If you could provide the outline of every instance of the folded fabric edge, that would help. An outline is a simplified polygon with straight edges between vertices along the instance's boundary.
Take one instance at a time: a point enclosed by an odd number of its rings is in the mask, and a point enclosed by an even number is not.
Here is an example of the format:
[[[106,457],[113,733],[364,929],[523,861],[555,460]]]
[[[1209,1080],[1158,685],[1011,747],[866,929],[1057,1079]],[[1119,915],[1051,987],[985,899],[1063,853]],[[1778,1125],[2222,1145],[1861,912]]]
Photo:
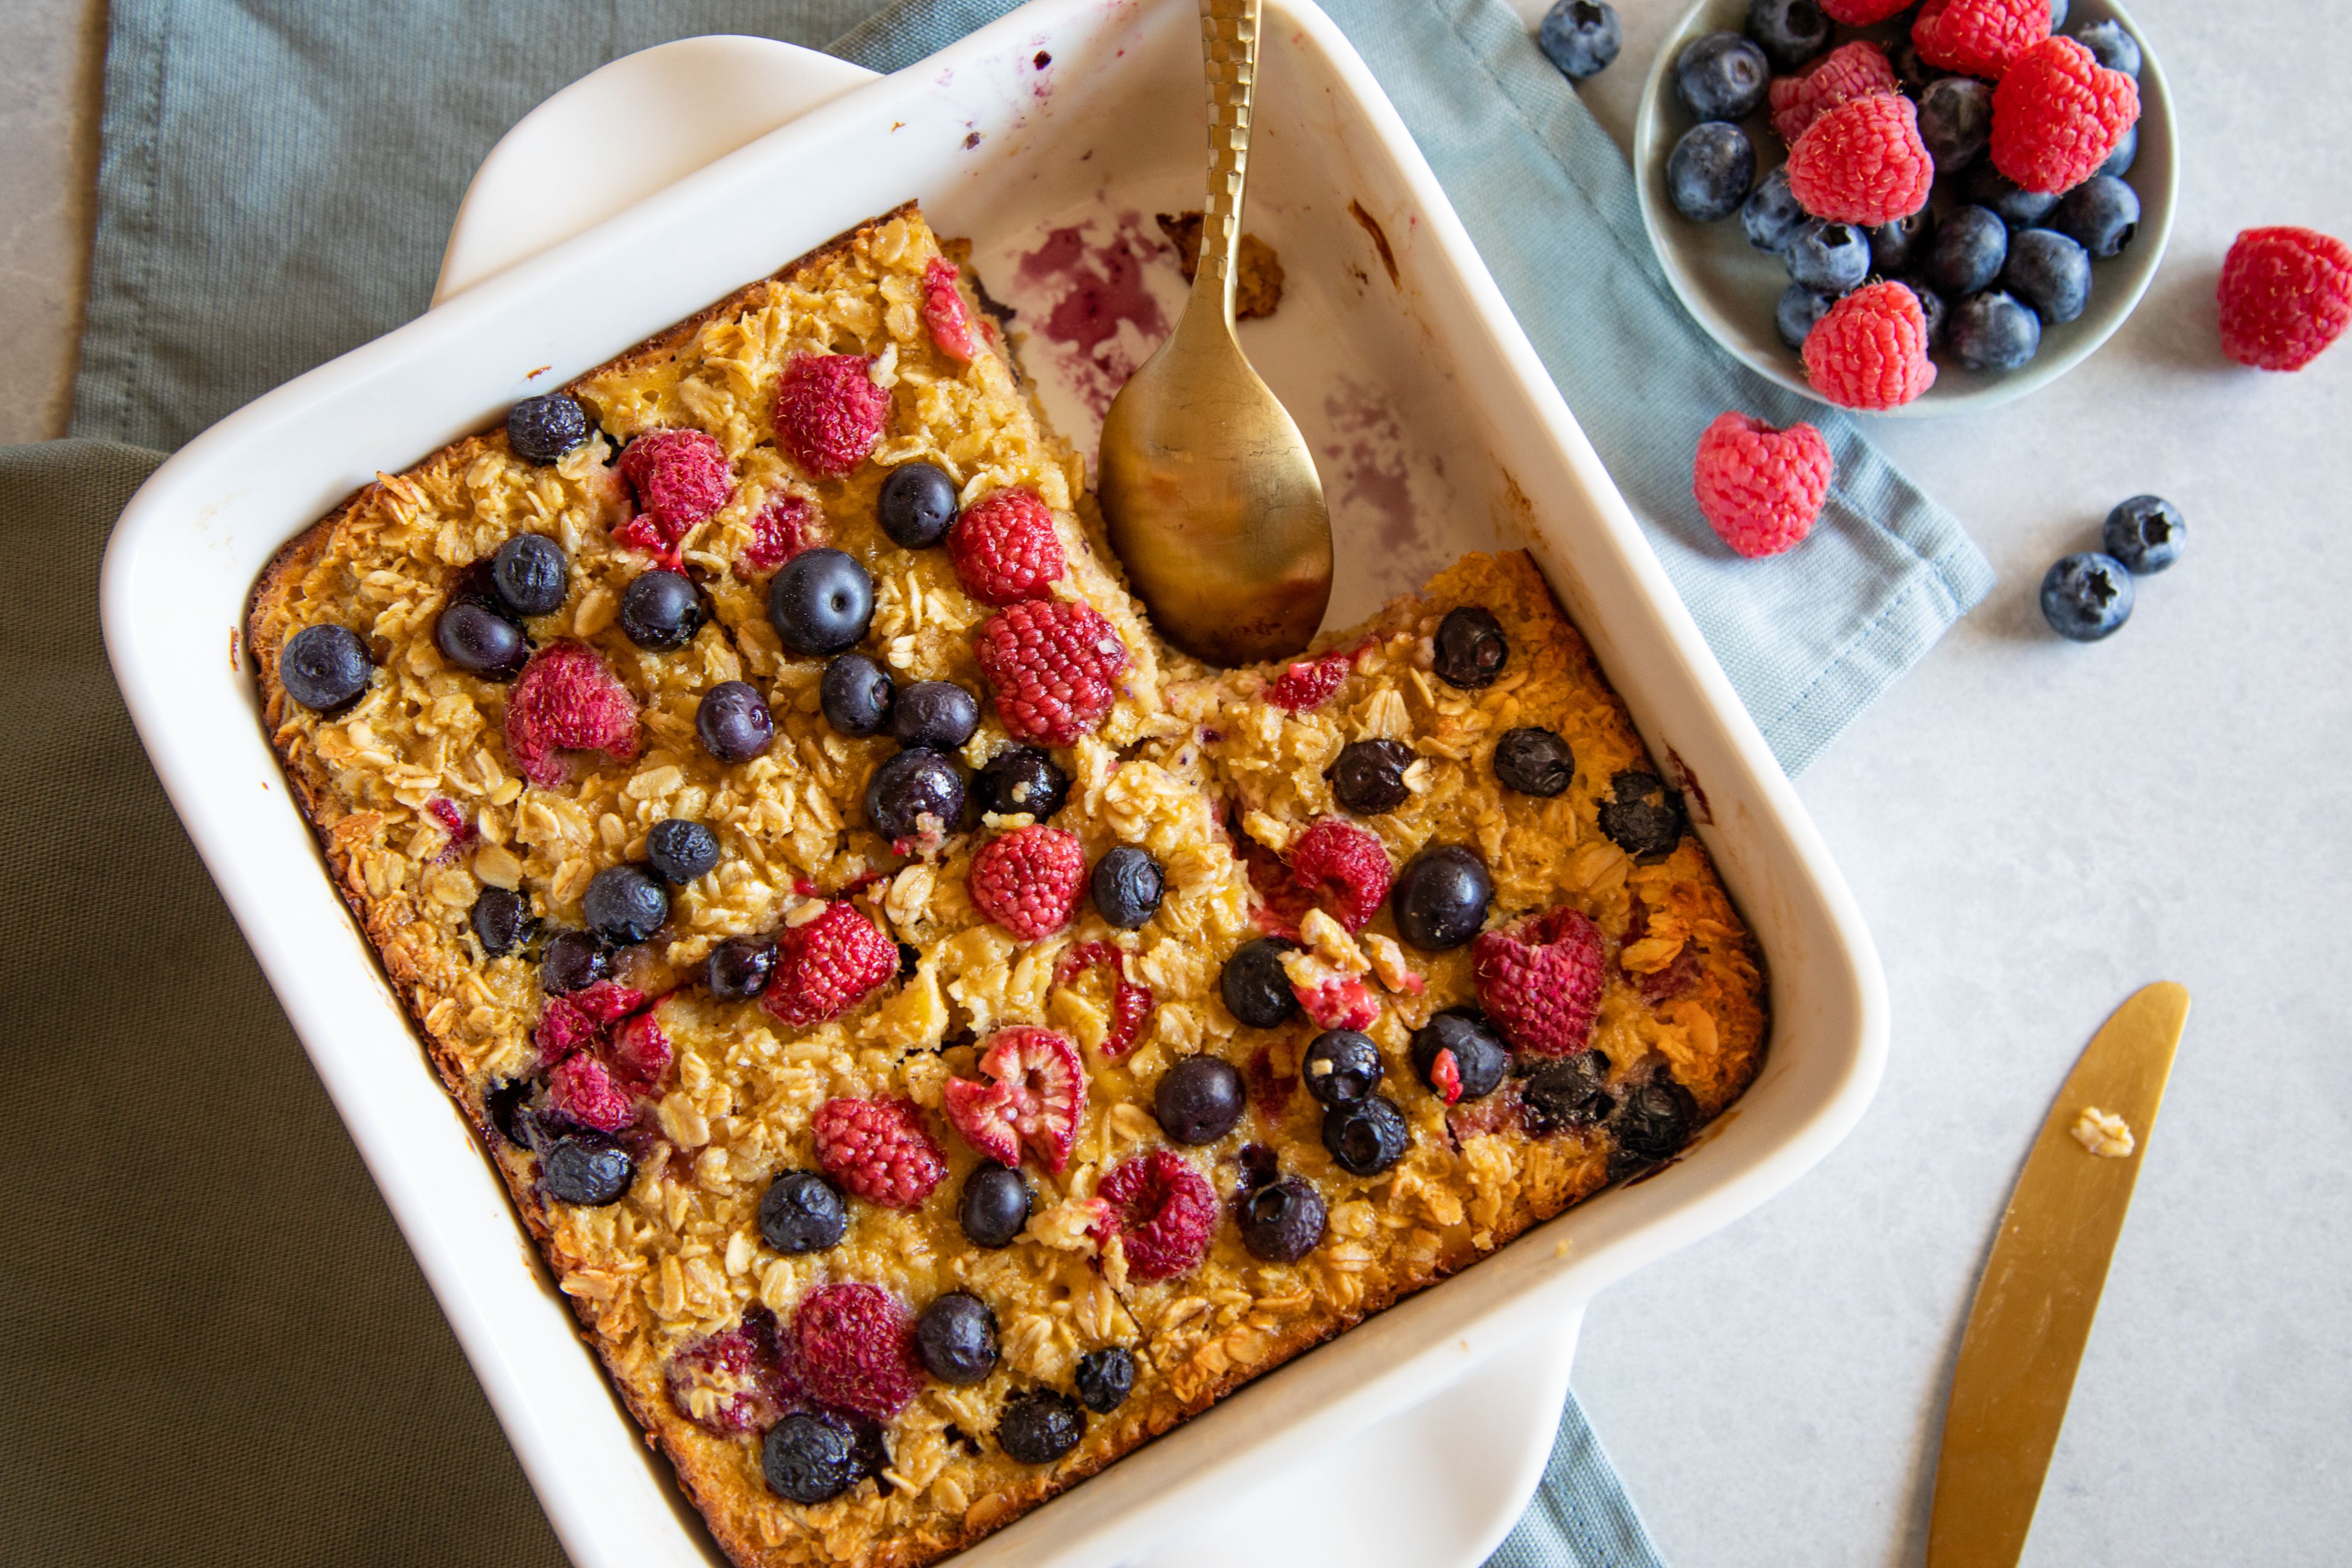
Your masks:
[[[1663,1568],[1662,1559],[1572,1389],[1567,1396],[1552,1450],[1529,1509],[1487,1561],[1486,1568]]]

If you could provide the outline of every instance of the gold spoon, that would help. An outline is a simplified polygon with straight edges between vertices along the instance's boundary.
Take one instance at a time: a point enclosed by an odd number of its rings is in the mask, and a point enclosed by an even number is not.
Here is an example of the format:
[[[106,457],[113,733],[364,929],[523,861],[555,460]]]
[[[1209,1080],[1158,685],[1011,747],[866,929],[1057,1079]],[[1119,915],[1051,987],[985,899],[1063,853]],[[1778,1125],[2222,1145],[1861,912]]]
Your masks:
[[[1298,653],[1312,640],[1328,602],[1333,551],[1322,489],[1307,446],[1286,412],[1251,367],[1234,338],[1235,278],[1262,0],[1200,0],[1211,112],[1210,179],[1197,268],[1190,297],[1171,335],[1120,391],[1103,423],[1097,489],[1112,543],[1160,632],[1179,647],[1213,664],[1231,667]]]

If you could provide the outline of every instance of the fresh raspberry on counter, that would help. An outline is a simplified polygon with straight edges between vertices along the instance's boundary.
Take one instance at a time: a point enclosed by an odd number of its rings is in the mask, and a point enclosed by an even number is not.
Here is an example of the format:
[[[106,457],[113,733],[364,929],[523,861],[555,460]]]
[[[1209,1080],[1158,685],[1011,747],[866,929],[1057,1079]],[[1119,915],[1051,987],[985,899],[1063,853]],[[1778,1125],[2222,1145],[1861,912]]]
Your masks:
[[[1334,652],[1314,659],[1292,662],[1269,685],[1265,695],[1271,705],[1295,714],[1318,709],[1336,693],[1352,669],[1352,655]]]
[[[1104,1177],[1097,1193],[1107,1206],[1106,1227],[1118,1234],[1129,1277],[1147,1282],[1176,1277],[1196,1268],[1205,1255],[1217,1219],[1218,1206],[1213,1188],[1189,1163],[1168,1149],[1156,1149],[1126,1161]]]
[[[957,268],[944,258],[934,258],[926,265],[923,279],[922,318],[936,345],[950,358],[968,363],[979,356],[980,343],[957,283]]]
[[[665,1385],[675,1409],[703,1429],[720,1438],[760,1434],[774,1425],[791,1403],[793,1391],[779,1364],[775,1319],[764,1306],[753,1303],[738,1324],[688,1342],[672,1356],[665,1370]]]
[[[1867,26],[1887,19],[1905,9],[1911,0],[1820,0],[1820,9],[1832,20],[1850,26]]]
[[[949,1123],[977,1150],[1005,1166],[1018,1166],[1024,1150],[1046,1171],[1057,1175],[1066,1168],[1085,1113],[1087,1079],[1076,1043],[1055,1030],[1019,1025],[992,1034],[977,1064],[986,1082],[950,1077],[942,1088],[942,1103]]]
[[[1927,204],[1935,172],[1932,159],[1919,137],[1916,105],[1897,93],[1872,93],[1823,110],[1791,146],[1786,166],[1790,192],[1808,214],[1832,222],[1867,226],[1883,225],[1920,211]]]
[[[1785,142],[1793,144],[1822,112],[1856,98],[1899,92],[1898,79],[1883,49],[1873,41],[1856,40],[1839,47],[1802,73],[1774,78],[1768,91],[1773,126]]]
[[[1387,849],[1377,836],[1343,819],[1326,817],[1312,824],[1291,843],[1286,858],[1294,886],[1315,896],[1320,906],[1352,934],[1362,931],[1387,898],[1393,873]]]
[[[1926,319],[1916,292],[1900,282],[1883,281],[1860,288],[1837,301],[1806,337],[1801,353],[1811,384],[1832,402],[1852,408],[1880,410],[1901,405],[1916,398],[1934,384],[1937,370],[1927,355]]]
[[[549,1105],[557,1113],[572,1121],[606,1132],[616,1132],[635,1120],[635,1110],[629,1095],[615,1084],[604,1066],[592,1054],[582,1050],[566,1058],[551,1070],[548,1082]]]
[[[803,469],[824,478],[843,478],[866,458],[885,428],[891,407],[891,394],[871,381],[872,358],[862,354],[794,354],[781,379],[772,416],[781,447]]]
[[[2306,227],[2273,226],[2242,230],[2228,251],[2217,288],[2223,352],[2239,363],[2264,370],[2298,371],[2344,333],[2352,317],[2352,246]]]
[[[1994,89],[1990,152],[1995,169],[2026,192],[2063,192],[2089,178],[2112,154],[2140,115],[2137,84],[2130,76],[2099,66],[2089,49],[2071,37],[2051,37],[2034,46],[2017,59]]]
[[[870,1282],[822,1285],[803,1297],[793,1310],[790,1331],[791,1370],[806,1392],[821,1403],[887,1423],[920,1392],[924,1379],[914,1346],[915,1318],[895,1296]]]
[[[787,493],[772,497],[751,520],[751,541],[739,559],[739,569],[746,575],[764,575],[802,552],[824,541],[814,508],[805,498]]]
[[[688,532],[725,506],[732,496],[734,482],[726,454],[713,437],[696,429],[661,429],[638,436],[623,449],[618,468],[636,500],[639,513],[614,532],[617,542],[652,555],[672,568],[677,564],[679,545]]]
[[[534,654],[515,682],[506,706],[505,731],[509,760],[530,783],[543,788],[559,788],[570,781],[572,769],[564,751],[599,750],[616,762],[631,762],[638,755],[637,703],[595,650],[582,643],[566,640],[552,643]]]
[[[1066,927],[1076,916],[1087,870],[1083,845],[1075,834],[1034,823],[993,839],[974,856],[967,879],[971,900],[979,911],[1024,941],[1039,941]]]
[[[2052,35],[2052,16],[2048,0],[1927,0],[1910,30],[1914,46],[1926,64],[1956,73],[1997,82],[2021,55]]]
[[[959,582],[973,598],[996,608],[1048,596],[1048,589],[1066,574],[1066,560],[1051,510],[1035,492],[1024,487],[996,490],[964,510],[949,532],[948,548]]]
[[[1585,1049],[1594,1023],[1604,976],[1601,935],[1590,919],[1571,907],[1559,906],[1505,929],[1482,932],[1472,943],[1473,973],[1480,1005],[1516,1049],[1549,1056],[1570,1055]]]
[[[947,1173],[946,1163],[922,1119],[920,1110],[911,1100],[836,1098],[824,1101],[811,1121],[818,1164],[845,1189],[878,1205],[907,1210],[919,1206]]]
[[[1009,607],[982,625],[976,639],[976,656],[982,674],[993,694],[1000,720],[1015,739],[1066,747],[1097,728],[1116,700],[1116,679],[1128,668],[1130,654],[1115,628],[1090,605],[1033,600]]]
[[[845,902],[833,902],[817,917],[800,925],[788,925],[778,934],[771,979],[761,1001],[763,1007],[785,1024],[804,1026],[839,1017],[894,974],[899,966],[897,947],[865,916]]]
[[[1701,511],[1724,542],[1742,556],[1755,558],[1779,553],[1801,543],[1817,520],[1835,469],[1826,441],[1815,426],[1801,422],[1781,431],[1743,413],[1727,412],[1711,423],[1699,440],[1694,467],[1694,494]]]

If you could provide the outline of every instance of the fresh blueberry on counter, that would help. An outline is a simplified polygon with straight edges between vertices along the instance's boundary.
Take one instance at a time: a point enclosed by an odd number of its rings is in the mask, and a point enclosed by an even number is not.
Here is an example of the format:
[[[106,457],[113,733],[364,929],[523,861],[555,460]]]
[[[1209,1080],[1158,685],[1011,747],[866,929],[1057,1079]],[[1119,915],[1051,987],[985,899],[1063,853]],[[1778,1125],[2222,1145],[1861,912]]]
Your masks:
[[[698,738],[708,752],[719,762],[732,763],[749,761],[765,753],[772,744],[774,733],[772,714],[755,689],[742,680],[729,680],[712,687],[698,702],[696,723]]]
[[[511,407],[506,424],[509,444],[517,456],[536,466],[551,465],[586,441],[590,433],[590,423],[584,407],[570,395],[558,392],[522,400]]]
[[[1380,1048],[1367,1035],[1352,1030],[1329,1030],[1318,1035],[1310,1044],[1302,1061],[1301,1077],[1309,1095],[1327,1109],[1359,1103],[1370,1097],[1381,1083],[1384,1069]]]
[[[825,656],[846,649],[864,638],[870,624],[875,603],[872,575],[854,558],[838,549],[817,547],[800,552],[779,570],[771,582],[768,608],[770,622],[786,647],[805,656]]]
[[[898,692],[889,718],[892,732],[902,745],[950,752],[961,749],[978,729],[981,714],[977,698],[965,688],[948,681],[919,681]]]
[[[697,879],[715,868],[720,857],[720,847],[715,835],[703,823],[681,818],[668,818],[656,824],[647,836],[647,859],[655,871],[672,885],[682,885]]]
[[[1952,210],[1939,222],[1927,246],[1921,271],[1927,281],[1948,298],[1973,294],[1990,286],[1999,277],[2008,257],[2010,230],[1997,213],[1986,206],[1969,205]]]
[[[1788,72],[1817,57],[1828,47],[1832,32],[1831,22],[1815,0],[1749,0],[1745,32],[1764,52],[1770,65],[1779,72]]]
[[[2050,567],[2040,588],[2040,604],[2046,620],[2059,635],[2075,642],[2101,640],[2121,628],[2132,612],[2135,594],[2131,574],[2121,561],[2101,552],[2079,552],[2063,557]]]
[[[1281,961],[1285,952],[1299,951],[1297,943],[1277,937],[1260,937],[1242,944],[1224,963],[1220,977],[1220,993],[1226,1008],[1243,1024],[1260,1028],[1277,1026],[1297,1012],[1297,1001]]]
[[[535,533],[520,533],[504,542],[492,557],[492,581],[496,594],[514,615],[529,617],[551,613],[562,606],[568,593],[569,567],[565,552],[553,540]]]
[[[839,1244],[845,1233],[848,1217],[840,1194],[826,1178],[812,1171],[795,1170],[782,1173],[772,1181],[758,1204],[757,1223],[762,1240],[775,1251],[791,1257],[825,1251]]]
[[[2185,543],[2185,521],[2177,506],[2154,495],[2140,495],[2118,504],[2105,518],[2102,530],[2105,552],[2121,562],[2135,576],[2162,572],[2178,559]]]
[[[1777,255],[1808,217],[1791,192],[1784,164],[1774,168],[1759,182],[1741,205],[1742,229],[1750,246]]]
[[[976,1246],[999,1250],[1011,1245],[1025,1226],[1032,1210],[1032,1195],[1027,1184],[1017,1171],[992,1162],[983,1162],[965,1179],[959,1205],[959,1222],[965,1237]]]
[[[1838,296],[1860,286],[1871,268],[1871,249],[1865,231],[1857,226],[1810,218],[1790,236],[1781,253],[1787,270],[1797,283],[1817,293]]]
[[[1738,126],[1725,121],[1706,121],[1691,128],[1679,138],[1669,157],[1667,177],[1669,195],[1677,211],[1694,221],[1715,222],[1739,211],[1749,193],[1755,178],[1756,156],[1749,137]]]
[[[279,656],[278,677],[288,695],[299,705],[330,715],[352,704],[367,689],[373,668],[366,644],[358,635],[338,625],[317,625],[298,631],[285,643]]]
[[[1605,69],[1619,56],[1622,42],[1622,24],[1614,9],[1603,0],[1555,0],[1539,22],[1537,37],[1542,53],[1563,75],[1573,80],[1584,80]]]
[[[896,697],[895,681],[881,662],[864,653],[849,652],[836,655],[826,663],[819,684],[820,710],[829,724],[840,733],[858,739],[879,733],[889,722]]]
[[[1994,289],[1965,298],[1951,312],[1946,336],[1954,355],[1964,368],[1974,371],[2010,371],[2030,363],[2040,346],[2042,323],[2033,310],[2009,292]]]
[[[1492,877],[1478,852],[1465,846],[1428,846],[1398,872],[1391,890],[1391,905],[1400,934],[1409,944],[1425,952],[1445,952],[1468,942],[1484,925],[1494,891]]]
[[[877,497],[877,522],[887,536],[904,548],[919,549],[936,545],[943,539],[958,516],[957,488],[946,473],[932,464],[919,461],[899,465],[885,479]]]
[[[1696,38],[1684,48],[1673,69],[1676,95],[1695,119],[1706,123],[1742,121],[1763,104],[1771,76],[1771,67],[1761,47],[1736,32],[1714,32]]]
[[[1120,930],[1136,930],[1147,923],[1158,910],[1164,895],[1165,877],[1161,866],[1147,850],[1121,844],[1106,852],[1090,872],[1089,892],[1096,910],[1109,925]]]
[[[2046,218],[2046,226],[2078,242],[2093,258],[2105,259],[2120,254],[2133,239],[2141,216],[2141,205],[2135,190],[2122,180],[2107,174],[2095,174],[2063,195]]]

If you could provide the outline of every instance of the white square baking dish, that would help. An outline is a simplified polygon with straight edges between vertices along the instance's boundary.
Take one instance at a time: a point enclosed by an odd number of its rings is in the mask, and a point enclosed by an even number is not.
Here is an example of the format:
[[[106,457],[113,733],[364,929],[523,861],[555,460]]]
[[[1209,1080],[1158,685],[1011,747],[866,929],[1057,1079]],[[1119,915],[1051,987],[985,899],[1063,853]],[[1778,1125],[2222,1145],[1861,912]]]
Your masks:
[[[620,1407],[329,880],[267,745],[236,633],[253,579],[278,546],[368,479],[495,420],[519,395],[576,374],[906,196],[919,197],[940,233],[971,237],[982,279],[1019,301],[1020,262],[1043,233],[1195,204],[1205,137],[1192,6],[1040,0],[914,68],[853,90],[600,225],[259,400],[194,441],[151,479],[117,525],[101,585],[107,645],[143,742],[417,1256],[573,1560],[586,1565],[712,1562],[709,1542]],[[1349,621],[1465,548],[1522,542],[1534,552],[1660,759],[1685,786],[1703,836],[1765,951],[1773,983],[1770,1056],[1749,1093],[1670,1169],[1585,1204],[1492,1258],[1298,1360],[973,1549],[961,1563],[1068,1567],[1134,1561],[1272,1473],[1458,1379],[1524,1334],[1572,1319],[1601,1286],[1759,1205],[1822,1157],[1858,1118],[1879,1078],[1886,1031],[1883,978],[1861,919],[1803,811],[1504,302],[1400,121],[1337,28],[1310,5],[1267,3],[1248,226],[1276,245],[1291,281],[1281,313],[1250,328],[1245,345],[1327,461],[1342,565],[1332,616]],[[1076,437],[1091,422],[1066,387],[1048,407]]]

